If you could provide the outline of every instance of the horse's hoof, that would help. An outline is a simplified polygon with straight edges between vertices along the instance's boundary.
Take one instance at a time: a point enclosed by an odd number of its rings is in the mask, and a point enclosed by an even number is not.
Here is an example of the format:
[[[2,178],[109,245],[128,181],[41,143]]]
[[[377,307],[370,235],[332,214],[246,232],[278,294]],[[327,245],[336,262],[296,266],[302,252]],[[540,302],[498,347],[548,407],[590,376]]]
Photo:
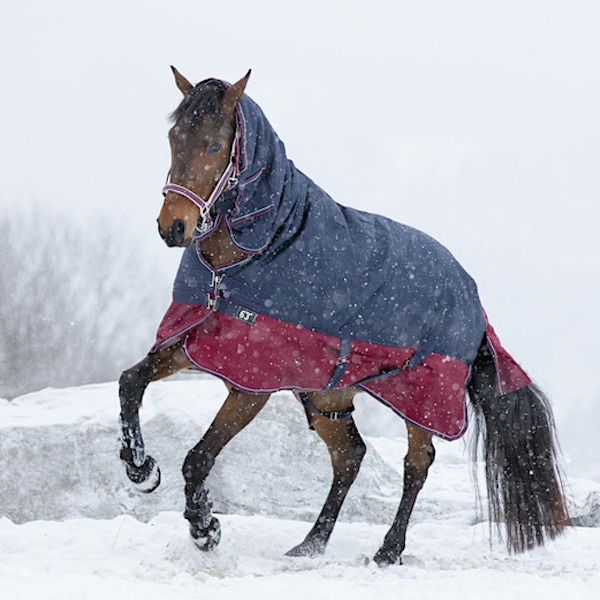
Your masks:
[[[148,456],[142,466],[138,467],[126,461],[126,473],[131,482],[135,484],[137,490],[143,493],[151,493],[160,485],[161,479],[161,474],[159,466],[151,456]]]
[[[380,567],[387,567],[393,565],[402,565],[401,553],[396,550],[392,549],[387,549],[383,547],[375,554],[373,559],[376,564]]]
[[[312,540],[304,541],[287,552],[286,552],[285,556],[294,557],[312,557],[320,555],[324,553],[327,544],[320,540]]]
[[[200,529],[197,525],[190,524],[190,533],[196,546],[203,551],[207,551],[211,550],[218,545],[221,539],[221,528],[219,520],[213,516],[208,527],[204,529]]]

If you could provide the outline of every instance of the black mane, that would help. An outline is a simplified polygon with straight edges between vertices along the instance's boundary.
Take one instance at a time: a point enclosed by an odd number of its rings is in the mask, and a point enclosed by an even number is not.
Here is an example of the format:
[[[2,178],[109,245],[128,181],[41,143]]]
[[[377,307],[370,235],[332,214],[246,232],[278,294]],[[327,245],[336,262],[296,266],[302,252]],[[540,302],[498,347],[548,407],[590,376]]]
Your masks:
[[[211,79],[199,83],[187,94],[180,104],[170,116],[169,121],[174,123],[182,119],[184,125],[193,132],[202,121],[207,116],[219,121],[223,118],[222,105],[222,99],[226,86],[222,81]]]

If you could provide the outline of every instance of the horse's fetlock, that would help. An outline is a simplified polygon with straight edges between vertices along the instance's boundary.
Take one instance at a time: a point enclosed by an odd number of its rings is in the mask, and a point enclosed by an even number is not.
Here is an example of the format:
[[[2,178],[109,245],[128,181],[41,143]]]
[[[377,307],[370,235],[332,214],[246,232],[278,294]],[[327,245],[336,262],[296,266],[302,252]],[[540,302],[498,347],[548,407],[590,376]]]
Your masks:
[[[208,528],[211,522],[213,515],[212,511],[213,503],[210,497],[208,487],[203,483],[196,487],[192,493],[188,495],[184,516],[190,523],[202,529]]]
[[[184,517],[189,523],[189,530],[196,546],[202,550],[210,550],[220,542],[221,536],[221,529],[219,520],[214,517],[212,512],[213,504],[209,495],[209,491],[204,482],[198,486],[189,494],[186,493],[187,497],[186,506],[184,513]]]
[[[138,413],[134,413],[130,418],[125,418],[122,413],[120,416],[121,432],[121,452],[120,457],[129,464],[136,467],[141,467],[144,463],[146,459],[144,442],[142,436]]]

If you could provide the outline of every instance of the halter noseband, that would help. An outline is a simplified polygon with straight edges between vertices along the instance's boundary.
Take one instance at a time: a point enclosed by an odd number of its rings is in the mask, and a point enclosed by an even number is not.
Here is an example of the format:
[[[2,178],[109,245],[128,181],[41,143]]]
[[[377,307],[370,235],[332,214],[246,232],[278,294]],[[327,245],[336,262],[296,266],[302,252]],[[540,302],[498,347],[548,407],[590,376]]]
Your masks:
[[[235,158],[237,146],[237,131],[232,146],[229,162],[223,173],[209,197],[206,201],[191,190],[181,185],[172,183],[167,183],[162,190],[163,195],[166,196],[167,192],[174,192],[184,197],[194,203],[200,210],[200,216],[196,228],[199,233],[202,234],[211,229],[214,224],[213,218],[210,214],[210,210],[223,192],[232,187],[237,183],[237,176],[235,164]]]

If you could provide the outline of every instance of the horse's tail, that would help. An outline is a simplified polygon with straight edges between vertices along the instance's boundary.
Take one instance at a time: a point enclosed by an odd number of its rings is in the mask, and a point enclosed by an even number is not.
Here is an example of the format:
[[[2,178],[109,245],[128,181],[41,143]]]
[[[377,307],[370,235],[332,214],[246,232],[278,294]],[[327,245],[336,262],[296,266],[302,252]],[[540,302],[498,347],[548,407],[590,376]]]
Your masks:
[[[506,546],[510,552],[517,553],[545,544],[546,539],[556,538],[570,523],[566,503],[561,472],[558,462],[558,449],[552,412],[549,401],[535,384],[498,397],[496,390],[496,368],[490,351],[485,340],[474,362],[468,389],[474,416],[474,430],[473,457],[475,465],[482,447],[485,462],[490,526],[494,523],[501,536],[504,529]]]

